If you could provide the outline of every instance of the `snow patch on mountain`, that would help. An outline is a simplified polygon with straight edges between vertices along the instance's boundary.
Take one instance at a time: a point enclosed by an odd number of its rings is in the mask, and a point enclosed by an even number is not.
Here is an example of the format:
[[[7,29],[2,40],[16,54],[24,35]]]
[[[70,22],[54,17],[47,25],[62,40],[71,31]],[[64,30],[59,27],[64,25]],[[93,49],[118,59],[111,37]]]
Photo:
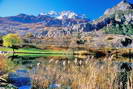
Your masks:
[[[75,13],[70,11],[64,11],[62,12],[61,12],[57,18],[58,19],[74,19],[79,15]]]
[[[53,17],[60,20],[65,19],[83,19],[88,18],[84,15],[81,15],[71,11],[63,11],[61,12],[51,11],[47,13],[41,13],[38,15],[47,16]]]

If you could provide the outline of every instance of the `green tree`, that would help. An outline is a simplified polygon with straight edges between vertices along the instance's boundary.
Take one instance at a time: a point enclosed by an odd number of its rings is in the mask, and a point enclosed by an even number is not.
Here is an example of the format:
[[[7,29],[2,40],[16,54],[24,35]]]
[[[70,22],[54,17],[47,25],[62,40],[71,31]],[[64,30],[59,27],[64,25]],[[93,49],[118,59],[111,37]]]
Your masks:
[[[11,34],[8,34],[4,36],[3,36],[2,40],[3,38],[3,46],[8,47],[14,48],[13,49],[13,53],[15,48],[15,47],[21,44],[22,40],[21,42],[21,38],[18,34],[14,34],[10,33]]]

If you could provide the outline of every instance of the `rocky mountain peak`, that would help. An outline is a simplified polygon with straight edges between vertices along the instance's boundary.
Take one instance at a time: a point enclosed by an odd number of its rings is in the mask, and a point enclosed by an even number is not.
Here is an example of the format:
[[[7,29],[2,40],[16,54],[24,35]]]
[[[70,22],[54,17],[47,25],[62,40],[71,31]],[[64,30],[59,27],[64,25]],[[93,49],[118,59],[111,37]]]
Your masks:
[[[123,0],[118,4],[117,3],[116,8],[120,10],[124,10],[131,9],[133,8],[132,4],[125,0]]]
[[[109,15],[115,13],[117,11],[125,11],[131,9],[133,9],[133,5],[126,0],[122,0],[122,1],[112,8],[107,9],[104,14],[105,15]]]

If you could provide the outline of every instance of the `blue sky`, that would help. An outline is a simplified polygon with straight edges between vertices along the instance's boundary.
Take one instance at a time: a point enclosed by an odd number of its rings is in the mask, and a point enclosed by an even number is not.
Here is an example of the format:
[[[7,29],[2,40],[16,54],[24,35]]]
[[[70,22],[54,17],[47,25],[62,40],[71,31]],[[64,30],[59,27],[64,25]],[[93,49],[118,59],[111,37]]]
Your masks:
[[[52,10],[57,11],[61,11],[68,10],[73,11],[80,14],[85,14],[91,19],[95,19],[103,15],[104,11],[108,8],[110,8],[120,2],[122,0],[0,0],[0,16],[12,16],[16,15],[20,13],[31,14],[36,15],[40,13],[41,12],[47,12]],[[133,3],[133,0],[129,0],[129,1]]]

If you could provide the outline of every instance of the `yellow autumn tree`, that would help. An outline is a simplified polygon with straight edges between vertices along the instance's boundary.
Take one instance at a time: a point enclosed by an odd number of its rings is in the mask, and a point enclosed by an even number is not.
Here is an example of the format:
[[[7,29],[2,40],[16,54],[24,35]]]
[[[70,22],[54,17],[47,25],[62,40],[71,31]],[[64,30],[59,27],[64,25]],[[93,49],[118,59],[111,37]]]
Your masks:
[[[13,52],[14,51],[14,47],[20,45],[22,41],[21,42],[21,37],[17,34],[9,33],[11,34],[8,34],[4,36],[3,37],[3,46],[8,47],[9,47],[13,48]]]

